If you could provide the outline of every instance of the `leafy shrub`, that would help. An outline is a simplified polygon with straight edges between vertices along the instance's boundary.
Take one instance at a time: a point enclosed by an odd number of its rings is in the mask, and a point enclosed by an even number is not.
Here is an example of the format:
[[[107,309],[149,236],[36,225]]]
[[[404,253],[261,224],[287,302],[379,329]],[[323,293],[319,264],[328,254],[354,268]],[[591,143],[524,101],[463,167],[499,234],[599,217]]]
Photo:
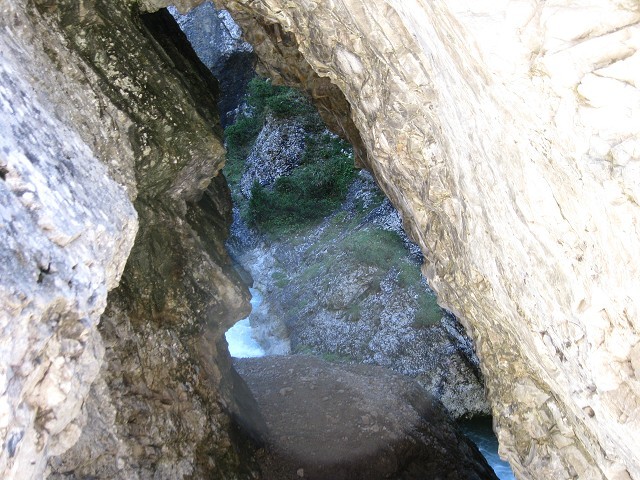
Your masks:
[[[287,87],[273,85],[270,80],[257,76],[249,82],[247,100],[248,105],[252,107],[254,116],[262,117],[268,100],[269,98],[283,94],[287,89]]]
[[[268,98],[266,102],[266,106],[269,112],[275,116],[281,118],[289,118],[294,116],[307,115],[311,115],[315,113],[315,109],[311,104],[308,98],[303,95],[299,92],[293,89],[288,89],[288,91],[278,95]]]
[[[278,178],[271,190],[257,184],[253,186],[249,205],[240,205],[244,216],[249,224],[268,233],[283,232],[318,221],[340,205],[355,174],[352,150],[348,144],[334,135],[317,133],[325,131],[325,127],[309,99],[302,93],[289,87],[275,86],[268,80],[256,77],[249,82],[247,102],[251,109],[251,116],[243,116],[234,124],[226,128],[227,164],[224,171],[229,183],[233,186],[239,183],[244,167],[244,163],[251,150],[268,114],[281,118],[295,118],[304,125],[309,134],[301,166],[295,169],[290,176]]]
[[[245,116],[240,118],[232,125],[228,126],[225,130],[225,136],[227,151],[227,160],[224,171],[227,179],[233,185],[237,184],[241,178],[244,167],[244,161],[249,154],[254,143],[263,125],[263,120],[256,117]]]
[[[259,77],[255,77],[249,82],[248,89],[248,103],[254,110],[254,116],[263,117],[268,113],[280,118],[290,118],[301,115],[307,115],[315,113],[315,109],[306,95],[293,88],[273,85],[270,80]]]
[[[244,167],[244,162],[250,153],[256,139],[264,124],[266,113],[271,112],[279,118],[294,117],[298,115],[309,115],[315,111],[308,99],[302,94],[291,88],[272,85],[269,80],[259,77],[254,77],[248,84],[247,104],[251,107],[251,112],[238,118],[236,122],[225,129],[225,139],[227,150],[227,161],[224,172],[229,182],[234,185],[240,180]]]
[[[249,224],[269,233],[281,233],[295,227],[301,227],[322,219],[341,204],[356,173],[347,143],[323,134],[326,143],[316,140],[309,142],[302,164],[288,176],[279,178],[271,191],[255,182],[252,189],[247,216]]]

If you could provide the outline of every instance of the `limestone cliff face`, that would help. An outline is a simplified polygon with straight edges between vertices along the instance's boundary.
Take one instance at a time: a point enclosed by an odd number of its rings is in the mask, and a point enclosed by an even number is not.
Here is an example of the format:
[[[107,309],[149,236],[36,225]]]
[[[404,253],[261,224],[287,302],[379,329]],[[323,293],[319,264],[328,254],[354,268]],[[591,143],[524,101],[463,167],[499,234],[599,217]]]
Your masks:
[[[230,196],[220,175],[205,192],[225,159],[216,112],[216,83],[192,53],[168,12],[144,16],[135,2],[9,1],[0,6],[0,76],[0,175],[2,260],[0,264],[0,383],[0,478],[42,478],[46,469],[52,478],[170,478],[220,476],[225,472],[249,476],[252,462],[242,459],[238,429],[233,420],[244,386],[233,374],[226,349],[220,342],[225,327],[248,313],[248,293],[233,273],[223,245],[230,218]]]
[[[77,90],[63,80],[64,73],[86,78],[80,67],[72,65],[73,55],[61,48],[57,59],[68,68],[63,74],[41,45],[53,47],[60,42],[43,23],[29,18],[27,9],[15,2],[3,2],[0,15],[3,32],[0,41],[2,51],[0,101],[0,177],[2,258],[0,262],[0,326],[2,333],[0,340],[0,435],[3,441],[0,456],[0,476],[4,478],[38,478],[45,467],[47,456],[62,453],[78,439],[83,423],[81,413],[82,404],[100,367],[105,350],[95,327],[106,304],[107,291],[117,285],[137,230],[137,216],[129,198],[135,191],[127,165],[131,151],[113,141],[123,130],[97,129],[104,122],[97,115],[80,122],[74,107],[80,102],[97,110],[101,96],[85,89]],[[100,154],[123,156],[119,171],[110,167]],[[55,109],[66,92],[72,106],[64,111]],[[104,149],[101,153],[92,149],[92,144],[99,136]]]
[[[345,126],[353,119],[368,153],[367,163],[404,218],[405,226],[426,254],[424,272],[442,302],[462,319],[475,339],[487,381],[502,451],[522,478],[640,478],[640,331],[638,311],[640,284],[638,253],[640,122],[639,62],[640,12],[637,2],[504,2],[359,0],[294,2],[282,0],[218,1],[217,6],[230,10],[252,42],[262,64],[286,80],[312,70],[338,87],[348,101],[351,119],[338,119]]]

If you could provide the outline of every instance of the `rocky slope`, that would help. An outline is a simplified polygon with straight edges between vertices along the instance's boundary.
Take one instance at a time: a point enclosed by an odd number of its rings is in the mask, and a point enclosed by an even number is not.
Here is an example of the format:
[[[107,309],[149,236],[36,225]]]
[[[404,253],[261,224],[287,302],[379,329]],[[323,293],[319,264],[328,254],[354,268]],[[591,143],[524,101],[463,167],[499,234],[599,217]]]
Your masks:
[[[398,214],[383,196],[368,173],[363,170],[351,186],[344,202],[317,225],[281,235],[263,235],[247,226],[237,213],[227,245],[233,257],[250,273],[254,286],[262,295],[262,303],[248,315],[256,338],[268,355],[298,353],[318,355],[333,361],[377,364],[414,378],[444,404],[451,417],[457,418],[489,413],[477,358],[470,340],[454,317],[441,310],[418,270],[422,257],[417,247],[406,238]],[[265,146],[264,135],[259,133],[238,189],[244,184],[244,177],[254,177],[255,169],[250,159]],[[269,163],[264,162],[261,169],[261,178],[269,177]],[[268,122],[264,129],[271,131],[272,125]]]
[[[636,225],[639,215],[638,149],[640,100],[637,77],[639,12],[637,2],[506,2],[500,5],[473,2],[321,1],[298,3],[276,0],[246,2],[219,0],[216,5],[230,9],[260,58],[260,66],[275,77],[314,87],[330,78],[350,104],[350,119],[336,118],[346,131],[354,123],[368,152],[367,162],[385,192],[402,214],[407,229],[426,255],[424,272],[442,302],[463,320],[476,342],[503,451],[519,475],[526,478],[640,478],[639,380],[638,265],[636,256],[640,243]]]
[[[353,152],[350,146],[328,131],[308,101],[294,90],[272,86],[267,80],[256,78],[250,82],[246,101],[247,109],[226,132],[229,160],[226,170],[236,202],[233,227],[227,244],[234,259],[247,271],[262,300],[249,317],[256,339],[268,354],[311,353],[335,359],[377,364],[416,378],[435,396],[441,400],[454,418],[489,413],[478,363],[472,344],[455,318],[441,309],[419,272],[422,256],[418,247],[406,237],[398,214],[376,185],[370,174],[364,170],[357,174],[353,167]]]

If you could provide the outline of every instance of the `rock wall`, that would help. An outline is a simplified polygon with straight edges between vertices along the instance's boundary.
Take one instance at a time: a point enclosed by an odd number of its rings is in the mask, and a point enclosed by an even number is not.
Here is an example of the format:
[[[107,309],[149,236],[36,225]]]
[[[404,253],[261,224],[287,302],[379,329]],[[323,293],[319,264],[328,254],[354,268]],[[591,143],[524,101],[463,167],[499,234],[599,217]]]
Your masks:
[[[109,134],[116,136],[121,132],[99,128],[105,123],[96,116],[81,124],[73,107],[59,111],[59,99],[68,93],[70,103],[82,101],[93,107],[101,97],[85,90],[76,91],[63,79],[64,75],[40,46],[55,44],[45,26],[30,19],[24,7],[14,2],[3,2],[0,15],[3,34],[0,39],[2,53],[0,99],[0,187],[2,220],[0,230],[2,249],[0,265],[0,326],[2,333],[0,340],[0,436],[3,442],[0,457],[0,475],[4,478],[39,478],[45,466],[47,456],[62,453],[77,440],[84,422],[81,413],[83,402],[100,367],[104,349],[96,328],[107,299],[107,291],[117,286],[137,230],[137,215],[130,201],[135,189],[127,171],[127,150],[108,138]],[[59,54],[68,74],[82,75],[82,70],[67,63],[71,54],[62,49]],[[118,172],[102,161],[101,154],[124,157]],[[91,147],[99,137],[104,151],[98,153]],[[60,91],[51,88],[57,81]],[[95,137],[86,134],[89,128]]]
[[[184,15],[180,14],[174,6],[168,9],[176,19],[181,29],[185,34],[201,61],[209,68],[220,84],[219,110],[223,127],[234,122],[246,91],[248,83],[255,74],[253,66],[255,59],[251,45],[242,39],[242,32],[226,10],[217,11],[210,2],[204,2]]]
[[[248,292],[232,269],[223,244],[231,217],[230,196],[223,177],[216,175],[225,159],[216,109],[217,83],[196,57],[168,12],[144,16],[136,2],[8,1],[0,5],[0,76],[0,175],[2,260],[0,264],[1,385],[0,408],[0,477],[5,478],[144,478],[223,477],[231,472],[239,479],[253,476],[250,449],[235,418],[240,407],[251,416],[251,400],[243,382],[234,375],[221,333],[249,311]]]
[[[640,279],[637,256],[640,245],[638,230],[640,101],[639,80],[640,9],[636,1],[571,2],[513,1],[502,2],[361,0],[292,2],[282,0],[218,1],[214,3],[230,10],[251,41],[262,64],[274,77],[317,85],[307,67],[340,88],[350,107],[335,115],[339,124],[356,126],[368,153],[367,164],[404,218],[406,228],[422,247],[426,258],[424,272],[443,304],[462,318],[473,337],[482,362],[502,450],[520,478],[640,478],[640,384],[638,298]],[[340,117],[349,109],[351,120]]]

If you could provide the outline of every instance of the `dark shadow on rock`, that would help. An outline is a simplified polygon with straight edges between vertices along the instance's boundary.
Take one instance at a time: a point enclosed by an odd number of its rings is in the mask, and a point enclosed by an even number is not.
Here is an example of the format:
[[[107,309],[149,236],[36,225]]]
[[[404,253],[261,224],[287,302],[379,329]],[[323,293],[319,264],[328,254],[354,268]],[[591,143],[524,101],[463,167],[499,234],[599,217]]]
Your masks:
[[[265,448],[258,457],[264,480],[279,480],[303,478],[322,480],[428,479],[493,479],[497,478],[475,446],[461,434],[445,413],[441,405],[414,381],[379,367],[364,365],[331,364],[317,358],[299,355],[286,357],[265,357],[253,359],[235,359],[234,364],[255,396],[267,425]]]

